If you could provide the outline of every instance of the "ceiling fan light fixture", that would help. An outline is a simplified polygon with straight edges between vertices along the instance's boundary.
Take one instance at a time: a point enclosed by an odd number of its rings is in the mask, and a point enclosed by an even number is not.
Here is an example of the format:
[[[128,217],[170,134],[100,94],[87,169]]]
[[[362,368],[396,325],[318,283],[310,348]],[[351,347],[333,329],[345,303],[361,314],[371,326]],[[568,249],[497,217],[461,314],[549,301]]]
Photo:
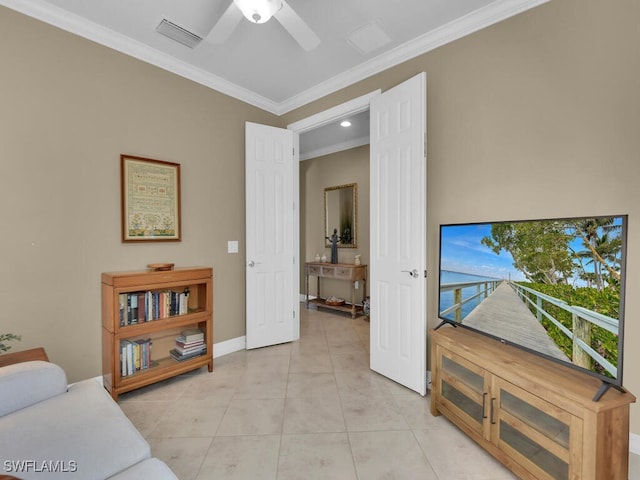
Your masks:
[[[282,8],[282,0],[233,0],[244,16],[250,21],[254,23],[266,23],[276,12]]]

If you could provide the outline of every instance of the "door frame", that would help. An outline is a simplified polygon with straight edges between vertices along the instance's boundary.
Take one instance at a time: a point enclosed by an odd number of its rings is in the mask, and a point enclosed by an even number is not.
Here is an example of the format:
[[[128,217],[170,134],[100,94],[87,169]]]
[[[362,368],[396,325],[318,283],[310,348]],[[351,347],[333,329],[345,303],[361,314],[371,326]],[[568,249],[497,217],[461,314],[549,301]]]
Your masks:
[[[300,174],[299,135],[306,132],[326,125],[348,115],[354,115],[368,110],[371,98],[378,96],[383,92],[380,88],[354,99],[287,125],[287,129],[293,132],[294,157],[293,164],[293,188],[294,208],[293,212],[294,218],[293,228],[294,242],[294,270],[297,274],[293,278],[294,296],[299,297],[302,293],[300,289],[300,213],[299,209],[300,201]],[[300,339],[300,301],[295,301],[294,339]]]

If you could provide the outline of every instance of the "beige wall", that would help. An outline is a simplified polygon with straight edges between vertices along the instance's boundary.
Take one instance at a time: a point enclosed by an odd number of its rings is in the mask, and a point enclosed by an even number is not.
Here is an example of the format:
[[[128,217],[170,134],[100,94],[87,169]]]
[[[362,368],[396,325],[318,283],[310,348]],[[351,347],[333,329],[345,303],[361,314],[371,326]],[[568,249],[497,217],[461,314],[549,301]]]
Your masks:
[[[635,293],[640,283],[640,129],[640,2],[633,0],[555,0],[391,69],[284,116],[288,124],[378,88],[387,89],[420,72],[427,71],[428,242],[428,324],[434,327],[436,314],[438,227],[441,223],[629,213],[624,384],[633,393],[640,396],[640,348],[640,298]],[[640,406],[632,405],[631,431],[640,435]]]
[[[0,190],[1,220],[0,331],[22,334],[22,341],[15,344],[15,350],[44,345],[51,359],[64,367],[71,381],[100,374],[100,273],[104,271],[142,269],[151,262],[173,262],[178,266],[205,265],[214,267],[214,297],[215,343],[245,334],[244,281],[244,121],[250,121],[278,125],[277,117],[142,62],[0,7],[0,95],[2,99],[0,110]],[[119,155],[123,153],[181,163],[183,242],[177,243],[122,245],[120,238],[120,188]],[[226,254],[227,240],[240,240],[240,254]]]
[[[301,228],[300,256],[305,261],[313,261],[315,254],[326,254],[329,260],[331,256],[330,249],[325,247],[324,236],[324,188],[351,183],[357,183],[358,193],[357,204],[358,212],[358,224],[357,228],[358,248],[338,248],[338,261],[342,263],[353,263],[356,254],[360,254],[362,264],[368,264],[369,258],[369,145],[355,148],[305,161],[300,164]],[[322,283],[322,296],[333,296],[350,299],[351,292],[348,282],[333,281],[325,279]],[[300,283],[302,294],[305,288],[304,265],[301,262],[301,278]],[[316,277],[310,277],[310,294],[316,294]],[[356,292],[356,299],[358,303],[362,298],[362,292]]]

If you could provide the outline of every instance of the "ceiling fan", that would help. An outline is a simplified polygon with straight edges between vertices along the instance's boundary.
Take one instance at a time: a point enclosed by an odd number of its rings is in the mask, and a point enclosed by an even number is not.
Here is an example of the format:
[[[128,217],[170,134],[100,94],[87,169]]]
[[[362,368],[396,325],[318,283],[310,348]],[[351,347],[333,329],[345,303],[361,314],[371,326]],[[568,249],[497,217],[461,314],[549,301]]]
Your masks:
[[[248,20],[254,23],[264,23],[274,17],[300,45],[306,51],[316,48],[320,42],[319,38],[307,24],[289,5],[285,0],[233,0],[207,36],[205,40],[215,44],[224,43],[230,36],[244,16]]]

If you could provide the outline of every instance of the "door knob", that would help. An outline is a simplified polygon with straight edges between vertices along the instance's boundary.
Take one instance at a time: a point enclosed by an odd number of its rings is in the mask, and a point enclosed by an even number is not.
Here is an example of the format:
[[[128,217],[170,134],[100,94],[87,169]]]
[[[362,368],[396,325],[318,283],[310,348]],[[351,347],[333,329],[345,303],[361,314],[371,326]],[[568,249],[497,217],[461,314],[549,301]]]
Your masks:
[[[255,263],[252,259],[248,264],[249,267],[253,268],[255,265]]]
[[[408,270],[403,270],[400,272],[407,273],[412,277],[415,278],[417,278],[419,277],[419,274],[417,270],[418,269],[414,269],[410,271]]]

